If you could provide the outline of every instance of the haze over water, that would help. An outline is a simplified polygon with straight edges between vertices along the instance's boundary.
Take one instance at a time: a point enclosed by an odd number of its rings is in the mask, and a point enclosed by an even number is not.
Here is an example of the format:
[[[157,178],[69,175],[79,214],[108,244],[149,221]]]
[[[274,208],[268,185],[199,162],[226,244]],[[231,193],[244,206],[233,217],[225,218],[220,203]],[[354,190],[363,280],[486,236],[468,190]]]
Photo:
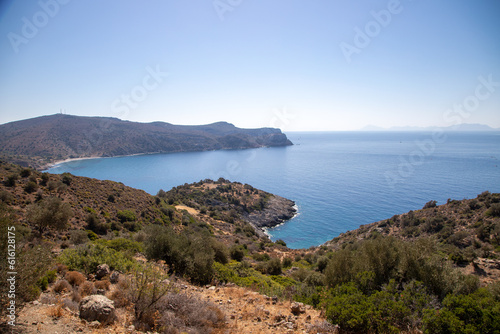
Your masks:
[[[431,132],[337,132],[307,133],[293,132],[287,134],[295,146],[255,149],[146,155],[73,161],[54,166],[49,172],[54,173],[68,172],[77,175],[122,182],[126,185],[144,190],[153,195],[160,189],[168,190],[177,185],[222,177],[251,185],[257,188],[294,200],[299,208],[299,215],[290,221],[269,231],[273,240],[282,239],[292,248],[305,248],[323,243],[346,231],[357,228],[361,225],[392,217],[393,215],[419,209],[429,200],[436,200],[442,205],[449,199],[473,198],[483,191],[500,192],[500,133],[446,133],[442,141],[434,141]]]

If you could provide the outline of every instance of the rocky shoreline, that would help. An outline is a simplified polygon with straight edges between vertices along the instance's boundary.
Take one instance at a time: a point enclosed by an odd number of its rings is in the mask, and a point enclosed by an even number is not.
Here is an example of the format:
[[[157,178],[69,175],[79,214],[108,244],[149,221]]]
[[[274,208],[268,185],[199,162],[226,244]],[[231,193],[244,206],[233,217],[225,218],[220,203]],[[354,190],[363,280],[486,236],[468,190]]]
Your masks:
[[[277,195],[273,195],[267,202],[263,210],[261,211],[256,211],[246,215],[244,219],[253,226],[260,236],[266,236],[265,229],[277,226],[292,218],[297,214],[297,210],[295,202]]]

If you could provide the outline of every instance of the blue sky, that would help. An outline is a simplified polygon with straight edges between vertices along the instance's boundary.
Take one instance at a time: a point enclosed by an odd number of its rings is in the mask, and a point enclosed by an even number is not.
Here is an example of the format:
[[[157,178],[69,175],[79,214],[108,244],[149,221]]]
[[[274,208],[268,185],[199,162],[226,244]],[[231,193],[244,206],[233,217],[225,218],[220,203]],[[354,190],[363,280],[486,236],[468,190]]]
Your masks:
[[[243,128],[274,126],[286,131],[355,130],[370,124],[378,126],[447,126],[462,122],[486,124],[500,128],[500,2],[496,0],[412,0],[369,1],[331,0],[243,0],[139,1],[123,0],[97,1],[57,0],[23,1],[1,1],[0,10],[0,123],[56,113],[62,109],[69,114],[88,116],[110,116],[139,122],[164,121],[176,124],[203,124],[225,120]]]

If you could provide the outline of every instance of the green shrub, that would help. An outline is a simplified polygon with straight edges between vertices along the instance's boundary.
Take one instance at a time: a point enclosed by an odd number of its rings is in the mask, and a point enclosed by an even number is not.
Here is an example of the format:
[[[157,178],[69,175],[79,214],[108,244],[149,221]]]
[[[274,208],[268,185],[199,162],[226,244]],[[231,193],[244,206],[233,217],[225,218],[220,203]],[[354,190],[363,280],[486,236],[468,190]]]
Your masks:
[[[48,181],[49,181],[50,177],[48,173],[42,173],[41,176],[41,180],[40,184],[43,186],[46,186]]]
[[[37,183],[33,182],[34,181],[29,181],[24,187],[24,191],[27,193],[31,193],[35,192],[38,188],[38,187]]]
[[[488,210],[487,209],[486,215],[496,217],[500,217],[500,204],[496,203],[494,204],[492,204]]]
[[[193,283],[206,284],[212,280],[214,273],[213,267],[214,253],[211,243],[206,241],[207,236],[195,234],[193,235],[175,233],[171,227],[167,227],[155,225],[150,225],[145,230],[147,236],[144,248],[146,254],[149,259],[163,260],[169,265],[170,271],[191,279]]]
[[[134,267],[135,261],[128,255],[126,253],[117,251],[98,243],[89,243],[84,245],[81,245],[73,249],[65,249],[61,254],[57,260],[61,263],[67,265],[70,270],[76,270],[88,273],[94,273],[96,270],[98,265],[105,263],[109,265],[111,269],[113,269],[125,272]]]
[[[277,239],[275,243],[278,245],[284,246],[285,247],[287,246],[286,242],[281,239]]]
[[[428,202],[424,205],[423,209],[433,208],[437,206],[437,201],[433,200],[432,200]]]
[[[213,239],[211,245],[212,248],[214,252],[214,260],[217,262],[224,264],[228,263],[229,259],[229,252],[227,248],[224,244]]]
[[[18,174],[12,174],[8,176],[7,177],[4,181],[4,185],[7,187],[14,187],[16,185],[16,181],[17,181],[19,177]]]
[[[72,175],[70,173],[64,172],[66,173],[61,174],[61,181],[62,183],[67,185],[68,187],[71,184],[72,180]]]
[[[75,245],[77,245],[85,243],[89,241],[89,238],[87,232],[83,230],[73,230],[71,231],[70,232],[70,238],[71,242]]]
[[[90,230],[86,230],[87,236],[89,240],[94,241],[98,239],[99,239],[98,235],[94,232]]]
[[[86,228],[89,230],[101,235],[105,235],[107,232],[107,228],[105,224],[103,223],[95,212],[90,212],[87,216],[85,220],[86,222]]]
[[[136,216],[134,212],[130,210],[122,210],[124,211],[119,211],[117,214],[118,219],[123,223],[125,222],[129,222],[136,221]]]
[[[27,210],[27,220],[36,225],[41,232],[48,228],[54,228],[60,230],[65,228],[69,219],[73,214],[70,204],[63,202],[59,197],[49,197],[35,204],[30,205]]]
[[[293,261],[291,258],[287,257],[286,257],[284,258],[283,259],[282,264],[283,268],[288,268],[292,267]]]
[[[424,333],[479,333],[483,334],[494,333],[498,333],[500,326],[500,302],[494,299],[493,295],[487,289],[480,289],[474,293],[467,295],[457,295],[451,294],[446,297],[443,302],[443,308],[438,310],[433,309],[429,309],[425,311],[423,319],[423,325]]]
[[[233,245],[230,249],[230,255],[231,259],[241,262],[243,259],[245,255],[245,250],[243,246],[241,245]]]
[[[257,261],[269,261],[270,259],[270,258],[269,254],[265,253],[256,253],[252,255],[253,259]]]
[[[267,262],[266,266],[266,270],[269,275],[280,275],[282,272],[282,265],[280,259],[276,258],[273,258]]]
[[[124,238],[114,238],[116,239],[109,240],[101,239],[96,241],[96,244],[100,244],[104,246],[115,250],[121,252],[127,252],[131,255],[136,255],[134,254],[143,252],[143,247],[142,243],[132,240]]]

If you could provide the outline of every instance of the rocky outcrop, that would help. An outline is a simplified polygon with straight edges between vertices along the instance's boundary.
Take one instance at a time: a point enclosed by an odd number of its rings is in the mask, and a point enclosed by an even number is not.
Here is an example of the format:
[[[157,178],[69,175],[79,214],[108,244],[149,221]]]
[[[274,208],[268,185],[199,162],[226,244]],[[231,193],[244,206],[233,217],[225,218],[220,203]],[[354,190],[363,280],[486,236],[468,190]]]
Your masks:
[[[277,195],[273,195],[267,202],[263,210],[259,211],[254,211],[244,217],[246,221],[250,223],[259,232],[263,232],[263,228],[269,228],[274,227],[294,217],[297,212],[295,202]]]
[[[106,264],[102,264],[98,266],[96,271],[95,278],[99,280],[110,274],[110,269],[108,265]]]
[[[115,311],[114,302],[104,296],[100,295],[93,295],[85,297],[81,301],[79,307],[80,315],[79,313],[79,317],[89,322],[98,321],[102,324],[110,324],[116,320],[116,316]]]

